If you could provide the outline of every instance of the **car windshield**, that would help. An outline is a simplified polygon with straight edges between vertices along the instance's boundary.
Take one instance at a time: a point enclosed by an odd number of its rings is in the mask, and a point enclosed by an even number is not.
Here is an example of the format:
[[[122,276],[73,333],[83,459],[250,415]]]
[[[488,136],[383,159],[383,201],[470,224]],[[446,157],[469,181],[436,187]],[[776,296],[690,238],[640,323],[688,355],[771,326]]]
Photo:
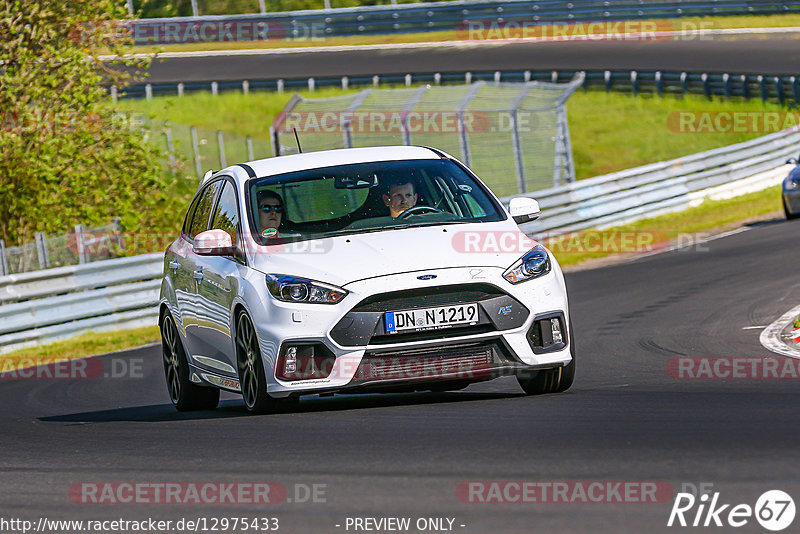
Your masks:
[[[448,159],[371,162],[336,166],[300,171],[251,180],[249,185],[250,223],[255,237],[262,245],[274,242],[299,241],[337,235],[379,231],[418,226],[498,221],[505,219],[505,215],[495,199],[475,180],[457,164]]]

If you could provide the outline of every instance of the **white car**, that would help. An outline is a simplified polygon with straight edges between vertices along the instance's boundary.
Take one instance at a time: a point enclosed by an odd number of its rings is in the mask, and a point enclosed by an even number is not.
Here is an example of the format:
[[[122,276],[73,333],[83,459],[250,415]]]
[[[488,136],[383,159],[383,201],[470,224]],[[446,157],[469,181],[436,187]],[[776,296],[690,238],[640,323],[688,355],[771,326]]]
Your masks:
[[[539,217],[537,201],[524,197],[511,199],[508,212],[477,176],[451,156],[433,148],[404,146],[334,150],[278,157],[232,166],[204,178],[188,210],[181,234],[166,251],[159,317],[169,397],[179,410],[210,409],[218,405],[220,389],[242,393],[247,410],[260,414],[277,409],[302,395],[385,391],[456,390],[472,383],[514,374],[527,394],[562,392],[571,386],[575,374],[575,355],[566,288],[559,264],[548,249],[526,237],[516,225]]]

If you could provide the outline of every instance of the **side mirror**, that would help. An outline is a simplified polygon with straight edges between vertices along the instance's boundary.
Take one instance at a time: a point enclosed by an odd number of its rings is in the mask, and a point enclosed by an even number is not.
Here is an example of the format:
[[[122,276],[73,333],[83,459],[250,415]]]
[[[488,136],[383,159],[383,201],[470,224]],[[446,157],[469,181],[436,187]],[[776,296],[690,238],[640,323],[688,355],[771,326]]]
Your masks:
[[[538,219],[541,214],[541,211],[538,203],[535,199],[527,197],[515,197],[510,200],[509,209],[511,215],[514,221],[518,224],[529,222]]]
[[[798,159],[793,157],[790,158],[786,160],[786,164],[797,165],[798,163]]]
[[[219,229],[213,229],[198,233],[195,237],[193,247],[193,252],[198,255],[205,256],[225,256],[237,254],[237,249],[232,243],[231,237],[226,231]]]

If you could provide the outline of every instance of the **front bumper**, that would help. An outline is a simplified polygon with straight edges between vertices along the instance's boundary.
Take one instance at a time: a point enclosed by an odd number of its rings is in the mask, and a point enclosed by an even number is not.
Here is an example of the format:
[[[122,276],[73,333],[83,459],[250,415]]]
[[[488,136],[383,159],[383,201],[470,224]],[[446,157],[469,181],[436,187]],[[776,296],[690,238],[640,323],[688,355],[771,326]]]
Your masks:
[[[483,267],[455,268],[398,274],[355,282],[344,287],[350,292],[339,304],[331,306],[283,303],[269,297],[258,310],[250,310],[259,335],[269,392],[273,397],[341,391],[401,390],[446,388],[450,385],[489,380],[500,376],[565,365],[571,361],[568,304],[562,275],[556,264],[552,272],[538,279],[514,285],[502,279],[502,269]],[[471,327],[436,330],[418,333],[388,335],[381,320],[385,311],[427,307],[449,303],[476,302],[480,305],[480,321]],[[324,377],[299,380],[282,380],[276,376],[276,367],[287,346],[320,345],[332,357]],[[537,348],[532,341],[535,321],[550,320],[554,317],[561,318],[563,342]],[[436,279],[427,287],[416,277],[436,273]],[[377,295],[390,296],[382,300]]]

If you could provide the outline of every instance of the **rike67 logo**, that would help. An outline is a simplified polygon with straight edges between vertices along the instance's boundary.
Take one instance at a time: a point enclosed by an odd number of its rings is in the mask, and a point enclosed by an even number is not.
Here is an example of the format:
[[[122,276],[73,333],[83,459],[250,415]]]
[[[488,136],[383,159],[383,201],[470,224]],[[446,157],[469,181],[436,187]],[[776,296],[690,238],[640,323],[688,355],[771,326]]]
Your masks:
[[[723,503],[720,497],[720,492],[703,493],[699,497],[692,493],[681,492],[676,495],[667,526],[692,527],[730,527],[737,528],[745,526],[754,520],[764,528],[771,531],[782,531],[792,524],[796,513],[795,504],[791,496],[780,490],[771,490],[762,494],[756,501],[754,506],[743,503],[737,504]]]

